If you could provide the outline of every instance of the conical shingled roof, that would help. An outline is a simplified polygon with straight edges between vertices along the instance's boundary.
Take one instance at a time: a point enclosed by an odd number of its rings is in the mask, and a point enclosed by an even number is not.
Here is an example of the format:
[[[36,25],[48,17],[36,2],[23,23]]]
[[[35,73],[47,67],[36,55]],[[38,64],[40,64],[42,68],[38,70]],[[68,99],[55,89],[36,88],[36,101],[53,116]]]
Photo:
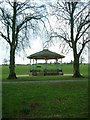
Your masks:
[[[55,59],[64,58],[65,56],[59,54],[51,51],[47,49],[43,49],[42,51],[35,53],[27,57],[27,58],[32,59]]]

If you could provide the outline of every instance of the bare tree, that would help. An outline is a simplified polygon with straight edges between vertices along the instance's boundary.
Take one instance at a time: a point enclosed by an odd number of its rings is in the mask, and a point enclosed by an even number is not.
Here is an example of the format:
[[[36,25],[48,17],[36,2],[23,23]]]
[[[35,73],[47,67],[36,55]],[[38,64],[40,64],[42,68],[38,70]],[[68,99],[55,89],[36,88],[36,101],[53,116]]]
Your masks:
[[[78,1],[76,2],[67,2],[67,0],[63,2],[60,2],[60,0],[57,0],[56,5],[51,6],[52,8],[53,16],[56,16],[57,20],[57,22],[56,26],[52,32],[51,34],[51,38],[55,37],[59,37],[59,39],[66,41],[66,42],[72,50],[73,52],[74,62],[73,64],[74,72],[73,76],[76,77],[82,77],[80,73],[79,64],[79,59],[87,43],[90,42],[90,38],[88,34],[88,30],[90,27],[90,12],[88,8],[90,4],[90,2],[84,2],[86,3]]]
[[[29,0],[25,0],[21,2],[16,0],[12,0],[12,2],[9,0],[5,0],[0,3],[0,24],[2,29],[0,29],[0,37],[1,35],[3,39],[9,44],[10,48],[10,63],[9,68],[10,70],[8,78],[11,79],[16,79],[17,77],[16,78],[15,67],[15,53],[16,49],[20,47],[20,46],[24,47],[24,46],[28,45],[28,40],[30,39],[30,35],[28,34],[32,34],[35,29],[35,27],[37,27],[38,20],[40,20],[45,17],[45,9],[46,9],[44,5],[41,5],[37,4],[33,1]],[[28,30],[29,28],[29,32]]]

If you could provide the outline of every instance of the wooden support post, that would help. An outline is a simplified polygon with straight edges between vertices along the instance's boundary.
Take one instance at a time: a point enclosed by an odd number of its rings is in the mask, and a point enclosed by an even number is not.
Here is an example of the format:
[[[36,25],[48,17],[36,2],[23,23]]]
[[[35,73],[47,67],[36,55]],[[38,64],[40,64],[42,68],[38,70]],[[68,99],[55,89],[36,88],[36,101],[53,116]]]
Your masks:
[[[34,72],[34,58],[33,61],[32,69]]]
[[[58,70],[58,57],[56,60],[56,70]]]
[[[45,57],[45,61],[44,70],[44,75],[46,75],[47,69],[47,59]]]
[[[36,72],[37,70],[37,58],[36,60]]]
[[[31,58],[30,60],[30,73],[31,71]]]
[[[29,76],[33,75],[32,74],[31,67],[31,58],[30,61],[30,67]]]

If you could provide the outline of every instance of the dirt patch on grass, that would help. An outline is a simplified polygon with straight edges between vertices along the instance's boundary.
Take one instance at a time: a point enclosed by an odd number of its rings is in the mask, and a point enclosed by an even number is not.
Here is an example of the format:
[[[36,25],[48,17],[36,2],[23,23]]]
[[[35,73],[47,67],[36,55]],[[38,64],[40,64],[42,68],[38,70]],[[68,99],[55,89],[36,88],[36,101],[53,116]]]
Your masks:
[[[23,115],[29,115],[33,110],[33,112],[37,111],[40,106],[41,105],[37,102],[32,102],[28,104],[27,103],[23,103],[22,107],[21,112]]]
[[[35,110],[39,108],[38,107],[41,105],[37,102],[32,102],[30,105],[31,110]]]

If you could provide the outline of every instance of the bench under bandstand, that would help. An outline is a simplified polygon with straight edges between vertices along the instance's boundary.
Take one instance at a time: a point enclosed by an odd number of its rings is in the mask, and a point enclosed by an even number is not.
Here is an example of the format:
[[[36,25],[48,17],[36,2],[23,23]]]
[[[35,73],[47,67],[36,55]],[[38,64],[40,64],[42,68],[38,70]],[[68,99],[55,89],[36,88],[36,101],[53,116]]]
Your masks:
[[[48,75],[63,75],[63,73],[61,69],[59,69],[59,65],[58,60],[61,59],[62,61],[62,58],[66,57],[64,56],[59,54],[51,51],[47,49],[43,49],[42,51],[35,53],[27,57],[29,60],[30,58],[30,66],[31,66],[31,61],[32,60],[33,60],[33,64],[32,67],[31,67],[30,68],[30,75],[35,75],[33,76],[41,75],[45,75],[43,76]],[[56,64],[56,69],[53,70],[47,69],[48,64],[47,63],[48,60],[52,60],[55,59],[56,61],[55,66]],[[45,60],[44,67],[43,65],[43,70],[42,71],[38,68],[42,67],[37,64],[37,60]],[[36,65],[34,67],[34,61],[36,61]]]

